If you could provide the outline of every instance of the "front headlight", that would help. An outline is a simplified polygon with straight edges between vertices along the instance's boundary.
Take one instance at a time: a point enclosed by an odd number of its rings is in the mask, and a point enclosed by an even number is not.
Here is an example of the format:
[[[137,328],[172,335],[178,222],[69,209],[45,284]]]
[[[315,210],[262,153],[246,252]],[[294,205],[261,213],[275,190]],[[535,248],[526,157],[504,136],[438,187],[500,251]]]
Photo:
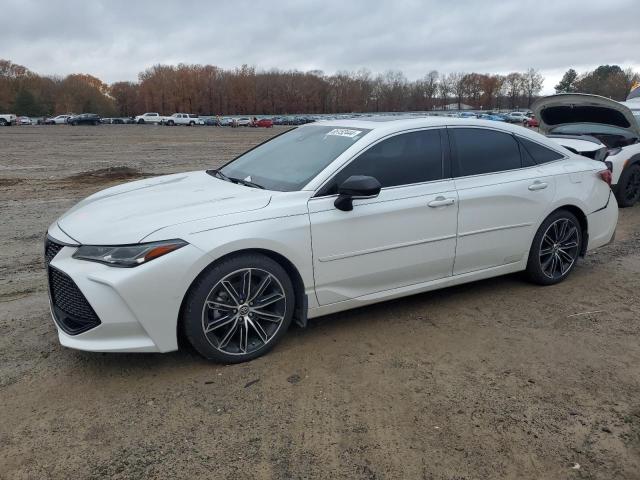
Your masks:
[[[131,245],[113,246],[100,246],[84,245],[79,247],[77,251],[73,254],[73,258],[102,263],[112,266],[119,267],[134,267],[142,264],[185,246],[188,243],[179,239]]]

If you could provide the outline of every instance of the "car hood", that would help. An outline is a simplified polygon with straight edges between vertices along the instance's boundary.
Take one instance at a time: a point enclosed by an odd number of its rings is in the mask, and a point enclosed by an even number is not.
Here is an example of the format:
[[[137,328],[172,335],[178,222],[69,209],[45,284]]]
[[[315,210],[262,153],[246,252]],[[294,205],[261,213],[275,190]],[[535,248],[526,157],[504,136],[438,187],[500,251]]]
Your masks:
[[[138,243],[151,233],[165,227],[207,218],[240,213],[263,208],[269,204],[271,197],[270,192],[231,183],[215,178],[203,171],[169,175],[137,181],[106,189],[83,200],[63,215],[58,221],[58,227],[80,244],[109,245]]]
[[[562,125],[578,123],[595,123],[613,126],[628,130],[636,136],[640,138],[640,128],[630,109],[621,103],[598,95],[582,94],[558,94],[538,99],[531,107],[535,116],[539,121],[541,131],[546,132],[551,128]]]

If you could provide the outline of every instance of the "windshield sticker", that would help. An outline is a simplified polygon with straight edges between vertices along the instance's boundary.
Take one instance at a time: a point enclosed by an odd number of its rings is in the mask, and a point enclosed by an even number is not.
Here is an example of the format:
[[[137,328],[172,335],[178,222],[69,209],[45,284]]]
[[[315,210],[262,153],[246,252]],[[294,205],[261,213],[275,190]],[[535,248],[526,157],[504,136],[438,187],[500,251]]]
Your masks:
[[[330,136],[340,136],[344,137],[353,138],[357,137],[358,135],[362,133],[363,132],[359,130],[347,129],[334,129],[332,130],[325,135]]]

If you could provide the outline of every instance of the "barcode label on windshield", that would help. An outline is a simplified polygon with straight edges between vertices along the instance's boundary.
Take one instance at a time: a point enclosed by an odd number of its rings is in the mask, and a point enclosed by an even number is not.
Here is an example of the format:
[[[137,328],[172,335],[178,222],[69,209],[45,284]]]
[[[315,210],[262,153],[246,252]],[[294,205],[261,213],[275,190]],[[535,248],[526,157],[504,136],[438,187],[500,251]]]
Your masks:
[[[327,135],[340,136],[346,137],[353,138],[357,137],[362,131],[350,129],[334,129],[327,133]]]

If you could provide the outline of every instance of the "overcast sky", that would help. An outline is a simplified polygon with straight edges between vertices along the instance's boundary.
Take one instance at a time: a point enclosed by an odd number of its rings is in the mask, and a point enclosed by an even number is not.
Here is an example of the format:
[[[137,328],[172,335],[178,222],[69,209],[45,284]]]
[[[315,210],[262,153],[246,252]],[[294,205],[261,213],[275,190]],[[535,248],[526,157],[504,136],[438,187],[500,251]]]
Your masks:
[[[157,63],[206,63],[228,68],[247,64],[263,69],[321,70],[327,73],[365,68],[377,73],[392,69],[402,70],[412,81],[434,69],[441,72],[472,71],[483,73],[506,73],[534,67],[546,76],[544,93],[550,93],[564,71],[572,67],[580,72],[607,63],[640,69],[640,0],[442,0],[438,1],[398,0],[271,0],[267,1],[127,0],[2,0],[0,8],[0,57],[24,65],[41,74],[90,73],[108,82],[137,79],[138,72]]]

